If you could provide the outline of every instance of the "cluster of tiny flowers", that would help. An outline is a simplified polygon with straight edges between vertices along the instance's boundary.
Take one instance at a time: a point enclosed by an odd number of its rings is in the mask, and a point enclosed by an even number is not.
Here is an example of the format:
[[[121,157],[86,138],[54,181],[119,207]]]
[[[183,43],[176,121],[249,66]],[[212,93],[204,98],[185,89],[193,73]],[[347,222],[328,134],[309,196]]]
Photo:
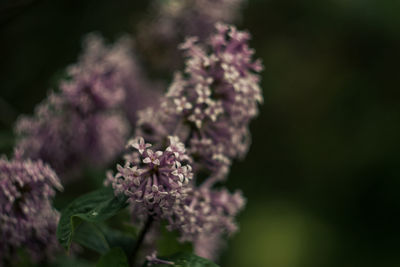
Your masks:
[[[172,206],[178,201],[185,198],[188,185],[193,176],[190,159],[186,154],[185,146],[174,136],[170,136],[168,145],[163,151],[159,150],[155,151],[151,150],[152,145],[145,142],[143,138],[139,137],[128,142],[128,147],[133,148],[133,152],[125,157],[125,166],[117,165],[117,173],[113,176],[110,172],[105,183],[111,183],[114,189],[116,194],[125,194],[138,212],[162,217],[171,210]]]
[[[204,258],[212,260],[217,260],[219,252],[220,252],[222,248],[226,245],[223,241],[220,234],[202,234],[197,237],[193,244],[193,249],[196,255],[197,255]]]
[[[235,218],[245,204],[245,200],[240,192],[230,193],[225,189],[213,189],[214,185],[226,178],[233,159],[245,157],[250,144],[249,123],[258,113],[258,106],[263,100],[259,85],[260,81],[259,73],[262,69],[261,61],[252,59],[254,52],[248,45],[250,35],[246,32],[238,31],[235,27],[216,23],[216,33],[209,38],[207,45],[201,45],[198,38],[190,37],[179,47],[184,51],[186,58],[184,71],[176,73],[172,83],[157,108],[151,107],[140,112],[135,133],[154,144],[163,144],[167,135],[177,136],[184,143],[193,168],[194,178],[185,191],[185,196],[176,200],[170,208],[162,212],[161,217],[166,220],[169,230],[177,230],[180,234],[180,241],[191,241],[197,254],[207,258],[214,259],[225,235],[233,234],[237,229]]]
[[[34,261],[40,261],[52,256],[53,252],[58,249],[58,245],[55,234],[59,216],[58,212],[51,207],[51,200],[55,194],[55,189],[63,190],[58,178],[54,171],[47,165],[40,161],[23,160],[18,152],[13,159],[0,158],[0,236],[1,240],[0,245],[0,265],[16,261],[17,254],[20,249],[25,249]]]
[[[178,44],[181,43],[186,36],[198,36],[201,40],[205,40],[213,31],[215,23],[219,21],[227,23],[231,23],[239,18],[239,9],[245,0],[156,0],[151,7],[150,16],[142,21],[138,26],[138,44],[140,49],[155,69],[167,69],[180,67],[180,55],[177,49]]]
[[[131,53],[131,40],[122,37],[116,44],[107,46],[98,35],[89,35],[85,42],[84,51],[77,63],[67,68],[67,78],[61,81],[59,85],[59,92],[53,93],[38,106],[33,116],[26,116],[19,119],[16,125],[16,132],[19,138],[17,147],[25,151],[25,158],[41,159],[51,165],[60,174],[82,167],[86,164],[105,165],[113,160],[123,149],[129,133],[130,125],[136,121],[136,110],[146,104],[146,99],[155,98],[141,82],[142,77]]]
[[[170,215],[167,219],[169,224],[168,228],[171,230],[178,230],[181,234],[181,241],[187,241],[194,242],[203,236],[212,235],[218,236],[224,234],[232,234],[238,229],[234,220],[239,211],[244,207],[245,201],[242,195],[239,191],[233,194],[224,189],[217,190],[201,187],[189,192],[187,197],[182,201],[176,203],[172,209]]]
[[[217,179],[225,177],[229,169],[232,159],[243,157],[247,152],[250,142],[248,127],[250,120],[258,114],[258,104],[262,102],[262,96],[259,84],[260,79],[258,73],[262,68],[260,61],[252,61],[253,50],[248,47],[249,36],[247,32],[237,31],[235,27],[222,24],[216,24],[217,33],[211,36],[208,47],[203,47],[197,43],[197,38],[189,38],[181,47],[185,52],[187,58],[184,73],[177,73],[167,93],[159,110],[151,109],[141,112],[139,120],[139,133],[145,136],[150,140],[155,141],[167,133],[176,132],[188,147],[189,154],[197,160],[193,163],[196,171],[204,169]],[[154,119],[149,122],[150,117]]]

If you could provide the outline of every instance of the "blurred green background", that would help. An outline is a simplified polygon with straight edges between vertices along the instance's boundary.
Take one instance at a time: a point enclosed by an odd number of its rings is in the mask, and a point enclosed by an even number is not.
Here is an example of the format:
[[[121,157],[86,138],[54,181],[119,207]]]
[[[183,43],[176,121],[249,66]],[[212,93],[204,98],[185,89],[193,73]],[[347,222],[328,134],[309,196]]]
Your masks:
[[[245,267],[380,266],[400,266],[400,196],[400,92],[399,88],[400,36],[400,0],[328,0],[324,1],[250,0],[243,8],[243,18],[238,27],[249,30],[253,37],[251,44],[265,64],[262,84],[265,100],[259,116],[251,125],[253,144],[245,161],[234,163],[227,186],[232,189],[241,188],[248,199],[248,206],[239,219],[241,230],[230,241],[221,258],[221,266]],[[110,40],[114,40],[124,32],[130,32],[138,20],[146,13],[147,1],[119,0],[111,1],[35,0],[3,1],[0,5],[0,153],[10,153],[13,141],[12,126],[17,116],[22,113],[32,113],[34,106],[44,98],[59,71],[76,60],[80,50],[82,37],[88,32],[99,31]]]

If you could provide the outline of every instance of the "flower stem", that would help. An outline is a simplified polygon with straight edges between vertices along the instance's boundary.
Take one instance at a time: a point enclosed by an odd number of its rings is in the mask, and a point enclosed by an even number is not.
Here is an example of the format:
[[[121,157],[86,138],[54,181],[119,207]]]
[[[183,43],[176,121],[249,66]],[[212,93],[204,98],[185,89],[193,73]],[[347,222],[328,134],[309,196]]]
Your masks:
[[[147,220],[139,235],[132,253],[130,259],[130,265],[133,266],[134,266],[137,255],[142,245],[146,235],[149,230],[150,229],[154,219],[153,220],[153,216],[149,216],[147,219]]]

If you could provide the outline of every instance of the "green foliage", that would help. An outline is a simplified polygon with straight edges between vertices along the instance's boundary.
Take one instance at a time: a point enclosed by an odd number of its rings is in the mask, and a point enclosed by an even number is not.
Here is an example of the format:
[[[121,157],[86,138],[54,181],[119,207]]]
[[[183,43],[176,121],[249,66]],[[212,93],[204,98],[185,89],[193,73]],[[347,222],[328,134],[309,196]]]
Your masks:
[[[131,254],[134,248],[135,244],[135,236],[130,233],[125,231],[121,231],[110,228],[104,225],[100,225],[100,229],[104,236],[106,241],[110,248],[118,247],[122,249],[127,255]]]
[[[165,226],[161,228],[161,233],[158,239],[157,240],[157,250],[160,255],[171,255],[178,252],[182,252],[189,253],[193,252],[193,248],[191,243],[189,242],[182,243],[178,241],[178,237],[179,237],[178,233],[175,231],[168,231]]]
[[[113,248],[106,254],[102,256],[96,265],[96,267],[111,267],[109,266],[116,267],[129,267],[128,259],[127,259],[126,255],[122,249],[118,248]]]
[[[71,203],[62,211],[60,220],[57,231],[57,236],[61,244],[67,249],[69,249],[72,241],[77,242],[85,247],[104,255],[100,259],[96,266],[109,266],[118,267],[129,266],[128,261],[126,256],[131,254],[135,245],[135,239],[136,229],[124,232],[110,228],[101,223],[105,220],[115,215],[127,206],[126,197],[115,197],[112,190],[108,188],[105,188],[86,194],[78,198]],[[188,252],[192,250],[190,246],[177,243],[175,234],[165,231],[162,236],[158,245],[161,252],[167,254],[173,252],[180,251],[182,252],[167,259],[173,261],[175,266],[186,267],[186,266],[197,267],[216,267],[217,265],[206,259],[197,256]]]
[[[101,254],[103,254],[109,251],[110,247],[103,233],[96,224],[92,223],[83,222],[77,226],[74,231],[72,238],[72,240],[78,243],[83,246],[93,250]]]
[[[61,216],[57,230],[57,238],[63,247],[68,250],[73,239],[77,240],[80,243],[99,252],[104,252],[108,250],[105,242],[103,242],[105,238],[101,231],[96,225],[97,224],[113,216],[127,206],[126,197],[124,196],[115,197],[112,190],[108,188],[104,188],[99,190],[86,194],[78,198],[71,203],[62,211]],[[86,224],[79,227],[83,221]]]
[[[85,260],[72,257],[72,256],[63,255],[59,255],[54,262],[50,265],[48,266],[55,267],[72,267],[70,266],[79,267],[91,267],[94,265],[93,264]],[[39,267],[43,267],[42,265]]]
[[[78,243],[83,246],[101,254],[107,253],[110,249],[117,248],[117,247],[123,250],[128,255],[132,253],[135,243],[135,239],[128,233],[113,229],[105,225],[96,223],[82,222],[75,230],[73,237],[73,241]]]

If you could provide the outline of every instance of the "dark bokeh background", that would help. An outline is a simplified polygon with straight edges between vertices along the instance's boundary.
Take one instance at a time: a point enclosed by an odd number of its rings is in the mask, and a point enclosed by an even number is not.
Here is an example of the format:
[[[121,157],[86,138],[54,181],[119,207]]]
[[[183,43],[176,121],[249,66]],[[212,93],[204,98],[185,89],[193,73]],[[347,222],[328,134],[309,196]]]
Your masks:
[[[400,1],[328,0],[324,1],[250,0],[243,10],[243,19],[238,27],[248,29],[253,35],[252,45],[265,64],[262,86],[265,99],[260,115],[252,124],[253,144],[246,160],[234,164],[228,185],[231,189],[242,188],[248,199],[248,206],[239,219],[242,230],[230,242],[221,259],[221,266],[311,267],[319,266],[400,266],[400,196],[400,108],[399,73],[400,51]],[[132,29],[138,19],[145,14],[146,1],[121,0],[111,1],[32,0],[18,1],[0,2],[0,152],[10,153],[13,140],[11,129],[17,115],[32,112],[35,105],[44,98],[57,72],[76,60],[84,33],[98,31],[111,40]]]

